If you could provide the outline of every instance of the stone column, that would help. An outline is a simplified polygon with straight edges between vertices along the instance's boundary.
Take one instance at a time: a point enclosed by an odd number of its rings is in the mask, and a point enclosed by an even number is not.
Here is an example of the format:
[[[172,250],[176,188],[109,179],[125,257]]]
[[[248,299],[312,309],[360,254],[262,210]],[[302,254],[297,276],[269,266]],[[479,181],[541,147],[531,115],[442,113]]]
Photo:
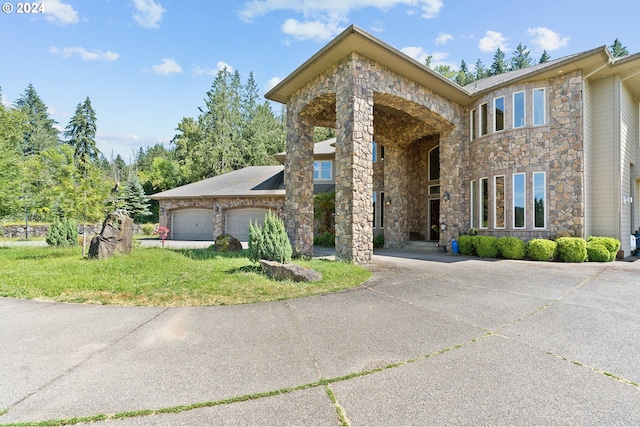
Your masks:
[[[407,188],[406,181],[408,170],[407,149],[399,145],[394,144],[385,149],[385,167],[384,184],[385,192],[384,223],[385,247],[390,248],[400,248],[406,243],[408,235],[407,224],[408,213],[407,200]]]
[[[213,237],[214,239],[225,232],[225,213],[223,207],[216,201],[212,207],[213,211]]]
[[[311,256],[313,251],[313,143],[314,127],[309,119],[301,115],[290,102],[287,111],[287,124],[285,174],[285,186],[286,192],[284,209],[285,225],[291,244],[295,253]]]
[[[446,229],[440,232],[440,245],[446,245],[451,250],[451,240],[457,238],[461,231],[469,230],[469,195],[468,180],[464,176],[464,171],[468,166],[466,150],[463,146],[466,136],[461,130],[455,129],[442,131],[440,135],[441,188],[440,219],[440,224],[446,224]],[[445,196],[448,192],[448,201]]]
[[[336,258],[360,264],[370,262],[373,251],[373,243],[372,170],[373,112],[373,92],[367,86],[367,74],[358,58],[357,54],[353,53],[345,70],[348,75],[344,76],[344,84],[340,87],[336,97],[336,120],[337,124],[336,135],[337,139],[336,148]]]

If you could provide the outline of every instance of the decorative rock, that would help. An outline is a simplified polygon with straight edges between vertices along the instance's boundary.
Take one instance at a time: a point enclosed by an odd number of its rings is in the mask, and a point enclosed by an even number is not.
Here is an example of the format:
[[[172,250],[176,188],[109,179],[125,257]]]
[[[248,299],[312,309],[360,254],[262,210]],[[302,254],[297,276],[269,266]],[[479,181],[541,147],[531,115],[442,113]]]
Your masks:
[[[124,212],[120,210],[116,210],[115,212],[108,214],[103,224],[100,234],[96,237],[92,238],[88,254],[89,258],[101,260],[109,258],[118,253],[125,254],[130,253],[132,248],[133,226],[133,220]]]
[[[260,260],[260,263],[264,272],[271,277],[280,280],[291,280],[297,282],[303,282],[318,281],[322,279],[322,274],[311,269],[302,266],[291,264],[281,264],[281,263],[264,260]]]
[[[222,252],[234,252],[243,250],[242,244],[239,240],[232,236],[228,234],[222,234],[217,237],[213,246],[215,251]]]

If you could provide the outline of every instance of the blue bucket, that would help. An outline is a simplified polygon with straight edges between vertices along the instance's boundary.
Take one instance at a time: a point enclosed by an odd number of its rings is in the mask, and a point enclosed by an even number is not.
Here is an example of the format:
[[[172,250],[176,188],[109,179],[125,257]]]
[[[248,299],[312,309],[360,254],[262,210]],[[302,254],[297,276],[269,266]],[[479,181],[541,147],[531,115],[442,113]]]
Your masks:
[[[452,248],[452,252],[455,254],[459,254],[458,241],[454,239],[451,244]]]

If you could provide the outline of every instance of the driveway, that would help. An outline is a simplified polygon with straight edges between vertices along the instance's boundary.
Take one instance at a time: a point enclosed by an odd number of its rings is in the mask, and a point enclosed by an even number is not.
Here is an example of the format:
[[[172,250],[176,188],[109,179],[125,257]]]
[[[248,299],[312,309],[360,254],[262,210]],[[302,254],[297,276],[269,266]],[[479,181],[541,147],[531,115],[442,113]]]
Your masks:
[[[418,254],[399,251],[378,251],[372,260],[373,278],[362,287],[338,293],[288,301],[238,306],[166,308],[92,306],[0,298],[0,423],[32,422],[82,417],[99,425],[386,425],[410,424],[487,425],[640,425],[640,262],[572,264],[485,260],[444,254]]]

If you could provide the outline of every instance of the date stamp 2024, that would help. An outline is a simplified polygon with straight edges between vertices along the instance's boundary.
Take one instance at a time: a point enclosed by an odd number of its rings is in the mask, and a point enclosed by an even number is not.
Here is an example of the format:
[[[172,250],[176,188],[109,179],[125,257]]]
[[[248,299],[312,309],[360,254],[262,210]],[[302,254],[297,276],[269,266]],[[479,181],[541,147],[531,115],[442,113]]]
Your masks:
[[[4,2],[1,7],[2,11],[6,14],[14,13],[19,14],[40,14],[45,12],[45,7],[44,3],[28,3],[30,2],[22,3],[16,3]]]

